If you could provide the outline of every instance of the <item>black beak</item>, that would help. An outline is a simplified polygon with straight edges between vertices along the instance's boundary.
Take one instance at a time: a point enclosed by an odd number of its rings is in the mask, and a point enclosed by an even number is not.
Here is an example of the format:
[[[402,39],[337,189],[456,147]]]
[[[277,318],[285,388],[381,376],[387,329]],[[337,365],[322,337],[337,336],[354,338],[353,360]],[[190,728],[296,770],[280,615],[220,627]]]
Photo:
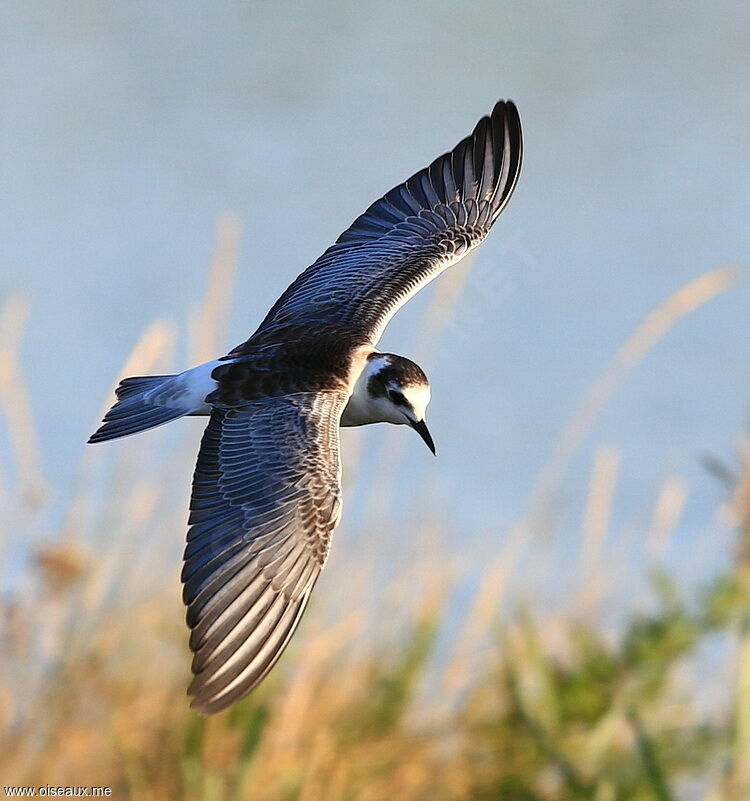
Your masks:
[[[434,443],[425,421],[424,420],[417,422],[409,421],[413,429],[418,433],[432,453],[436,456],[436,451]]]

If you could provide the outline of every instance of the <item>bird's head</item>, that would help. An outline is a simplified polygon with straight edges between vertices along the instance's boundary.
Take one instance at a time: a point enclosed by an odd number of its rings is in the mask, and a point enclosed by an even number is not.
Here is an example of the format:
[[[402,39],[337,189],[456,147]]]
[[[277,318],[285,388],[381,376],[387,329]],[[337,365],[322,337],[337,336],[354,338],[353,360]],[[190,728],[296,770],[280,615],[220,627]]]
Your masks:
[[[431,394],[428,380],[422,369],[414,362],[404,357],[393,354],[373,353],[366,368],[366,388],[370,408],[379,422],[388,422],[399,425],[407,424],[417,432],[434,455],[435,446],[425,421],[426,410],[431,398]]]

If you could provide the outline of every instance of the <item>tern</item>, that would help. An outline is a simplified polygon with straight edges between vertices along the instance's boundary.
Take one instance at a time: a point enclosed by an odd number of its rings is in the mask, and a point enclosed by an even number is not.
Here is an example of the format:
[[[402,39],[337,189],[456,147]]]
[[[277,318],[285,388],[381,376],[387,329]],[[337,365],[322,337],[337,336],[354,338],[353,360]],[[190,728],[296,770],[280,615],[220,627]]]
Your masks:
[[[392,315],[414,294],[480,243],[508,202],[518,180],[522,158],[522,133],[518,111],[512,101],[500,101],[457,146],[378,199],[280,296],[251,338],[221,358],[177,374],[124,378],[116,389],[117,400],[89,441],[98,442],[127,436],[188,415],[209,415],[194,471],[182,579],[192,653],[191,707],[206,716],[226,708],[255,688],[275,665],[295,631],[329,552],[332,533],[340,519],[342,502],[339,427],[385,422],[413,427],[434,454],[435,447],[424,418],[431,391],[423,369],[405,357],[377,351],[376,345]]]

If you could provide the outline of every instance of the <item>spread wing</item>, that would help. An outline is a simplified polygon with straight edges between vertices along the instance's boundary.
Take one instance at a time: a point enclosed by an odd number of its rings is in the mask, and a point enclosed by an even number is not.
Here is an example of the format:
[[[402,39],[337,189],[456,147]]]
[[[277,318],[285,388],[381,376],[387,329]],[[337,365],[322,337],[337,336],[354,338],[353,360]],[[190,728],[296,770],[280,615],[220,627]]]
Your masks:
[[[313,265],[300,275],[277,301],[249,342],[232,352],[239,355],[247,345],[287,327],[303,324],[333,325],[349,332],[363,334],[374,345],[394,312],[420,289],[483,240],[508,201],[518,180],[522,157],[522,133],[518,112],[512,101],[498,101],[490,116],[481,118],[472,134],[444,155],[372,204]]]
[[[254,688],[273,667],[295,631],[328,552],[331,534],[340,517],[341,501],[338,429],[340,417],[348,397],[345,392],[298,393],[255,401],[233,408],[215,407],[203,437],[193,481],[190,518],[182,580],[193,653],[192,707],[208,715],[227,707]]]

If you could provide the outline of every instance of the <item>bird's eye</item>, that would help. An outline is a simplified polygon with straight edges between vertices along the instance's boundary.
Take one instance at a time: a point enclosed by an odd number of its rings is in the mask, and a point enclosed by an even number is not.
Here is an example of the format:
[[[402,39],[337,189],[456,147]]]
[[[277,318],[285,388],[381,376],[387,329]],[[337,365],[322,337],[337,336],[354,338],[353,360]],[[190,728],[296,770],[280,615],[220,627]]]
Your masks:
[[[389,400],[396,405],[405,405],[406,401],[404,395],[400,392],[393,390],[388,391]]]

